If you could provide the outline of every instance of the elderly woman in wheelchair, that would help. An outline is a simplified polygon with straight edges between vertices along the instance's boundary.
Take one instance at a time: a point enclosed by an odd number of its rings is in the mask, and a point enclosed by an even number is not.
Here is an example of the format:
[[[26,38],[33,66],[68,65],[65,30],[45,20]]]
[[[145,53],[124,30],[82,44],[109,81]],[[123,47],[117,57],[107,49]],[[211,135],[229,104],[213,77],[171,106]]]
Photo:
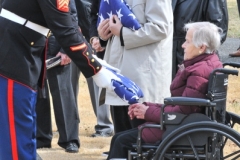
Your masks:
[[[206,108],[216,114],[214,107],[218,102],[214,103],[207,97],[209,90],[209,77],[211,80],[216,76],[210,76],[214,70],[218,73],[221,72],[223,67],[216,53],[215,53],[219,47],[221,38],[220,34],[223,30],[212,23],[206,22],[187,23],[184,28],[187,32],[185,39],[186,39],[185,43],[181,46],[184,48],[184,60],[171,84],[171,97],[165,100],[165,104],[160,104],[148,102],[134,104],[129,107],[129,111],[128,113],[131,119],[135,118],[146,120],[146,123],[136,128],[115,134],[111,141],[109,154],[107,160],[112,159],[130,159],[134,158],[139,159],[175,159],[181,157],[183,149],[182,148],[181,153],[175,153],[175,151],[171,150],[171,155],[166,155],[166,154],[170,148],[169,142],[173,145],[177,140],[171,141],[175,137],[179,137],[180,141],[185,140],[190,142],[189,146],[193,146],[193,155],[188,159],[201,159],[202,155],[199,156],[197,147],[194,147],[195,141],[199,141],[200,146],[205,144],[203,139],[206,137],[201,135],[201,129],[196,131],[200,134],[193,141],[189,136],[185,139],[179,135],[185,135],[185,130],[191,131],[196,125],[189,126],[184,129],[178,126],[179,132],[174,134],[174,128],[167,132],[163,122],[168,121],[171,125],[179,117],[181,117],[179,121],[192,121],[195,117],[197,122],[201,120],[202,113],[206,112]],[[211,126],[212,129],[219,128],[222,130],[228,130],[221,125],[220,127],[216,127],[208,122],[209,117],[212,117],[216,119],[214,113],[210,116],[206,116],[202,125],[204,132],[204,126],[206,127]],[[142,144],[148,144],[155,149],[153,150],[146,146],[146,154],[143,153],[144,148]],[[226,89],[227,77],[223,77],[223,88]],[[137,153],[132,152],[134,143],[136,143]],[[231,137],[236,137],[240,135],[233,131]],[[225,74],[237,74],[234,72],[227,72],[223,71]],[[191,114],[193,118],[184,118]],[[233,139],[236,141],[240,140],[240,137]],[[218,113],[225,114],[225,110]],[[224,94],[222,99],[226,98],[226,94]],[[183,101],[180,97],[186,97]],[[182,156],[182,160],[188,156]],[[193,98],[188,101],[188,97]],[[172,112],[175,114],[165,114]],[[174,98],[176,98],[177,103],[176,104]],[[168,135],[173,135],[172,137],[168,137]],[[153,144],[157,144],[155,148]],[[164,147],[168,145],[168,149]],[[161,153],[163,149],[165,153]],[[144,126],[150,126],[150,128]],[[166,136],[166,142],[164,141]],[[187,144],[183,144],[184,147]]]

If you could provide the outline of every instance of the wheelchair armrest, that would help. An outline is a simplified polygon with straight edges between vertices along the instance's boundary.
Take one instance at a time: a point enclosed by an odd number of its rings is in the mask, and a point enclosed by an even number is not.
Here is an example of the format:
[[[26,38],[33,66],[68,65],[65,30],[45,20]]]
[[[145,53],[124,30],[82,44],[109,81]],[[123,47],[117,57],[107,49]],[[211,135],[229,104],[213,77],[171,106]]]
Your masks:
[[[202,106],[206,107],[207,106],[215,106],[216,104],[217,103],[213,103],[208,99],[197,98],[185,97],[168,97],[170,98],[165,98],[164,100],[164,104],[167,105],[187,105]]]
[[[163,120],[164,108],[168,105],[174,105],[191,106],[208,107],[214,107],[215,109],[216,103],[211,102],[209,99],[198,98],[184,97],[168,97],[170,98],[165,98],[164,101],[164,105],[162,105],[161,110],[160,122],[161,130],[163,130]]]

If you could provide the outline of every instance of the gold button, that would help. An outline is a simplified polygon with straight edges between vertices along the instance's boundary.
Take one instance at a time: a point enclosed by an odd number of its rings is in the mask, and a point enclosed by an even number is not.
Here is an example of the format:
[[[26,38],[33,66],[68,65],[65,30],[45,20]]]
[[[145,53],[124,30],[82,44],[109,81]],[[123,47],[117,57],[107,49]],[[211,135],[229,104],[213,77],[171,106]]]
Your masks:
[[[87,53],[86,51],[86,55],[89,55],[88,51]]]
[[[98,70],[99,70],[99,67],[95,68]]]
[[[31,42],[31,45],[34,45],[34,42]]]
[[[96,60],[92,59],[91,62],[94,62]]]

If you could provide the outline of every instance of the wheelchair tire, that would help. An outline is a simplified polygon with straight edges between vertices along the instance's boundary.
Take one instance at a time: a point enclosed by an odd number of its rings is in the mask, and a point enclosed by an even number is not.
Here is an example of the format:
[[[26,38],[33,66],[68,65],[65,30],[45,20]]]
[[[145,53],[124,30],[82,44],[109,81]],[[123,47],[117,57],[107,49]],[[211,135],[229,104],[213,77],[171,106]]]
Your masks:
[[[218,123],[210,121],[205,121],[203,122],[196,122],[185,125],[175,130],[170,134],[166,137],[163,140],[156,150],[153,160],[185,160],[202,159],[209,160],[236,159],[240,159],[240,134],[233,129],[225,125]],[[191,140],[191,136],[199,133],[211,135],[208,142],[203,146],[204,150],[198,151],[194,145]],[[189,139],[189,147],[188,145],[189,150],[183,151],[184,146],[175,146],[178,141],[183,139],[184,138]],[[178,149],[173,150],[174,146]],[[231,145],[231,149],[229,149],[229,145]],[[234,149],[232,148],[234,145]]]

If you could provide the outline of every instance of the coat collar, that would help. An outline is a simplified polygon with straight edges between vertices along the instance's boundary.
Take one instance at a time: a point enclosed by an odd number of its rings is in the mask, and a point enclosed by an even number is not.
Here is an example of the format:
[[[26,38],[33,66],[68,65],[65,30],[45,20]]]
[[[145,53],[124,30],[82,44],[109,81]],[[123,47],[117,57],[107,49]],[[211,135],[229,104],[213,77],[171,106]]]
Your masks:
[[[208,54],[204,53],[205,54],[202,54],[190,60],[183,61],[184,66],[185,68],[194,64],[200,61],[202,61],[210,59],[212,57],[216,56],[216,57],[218,56],[214,53],[212,54]]]

